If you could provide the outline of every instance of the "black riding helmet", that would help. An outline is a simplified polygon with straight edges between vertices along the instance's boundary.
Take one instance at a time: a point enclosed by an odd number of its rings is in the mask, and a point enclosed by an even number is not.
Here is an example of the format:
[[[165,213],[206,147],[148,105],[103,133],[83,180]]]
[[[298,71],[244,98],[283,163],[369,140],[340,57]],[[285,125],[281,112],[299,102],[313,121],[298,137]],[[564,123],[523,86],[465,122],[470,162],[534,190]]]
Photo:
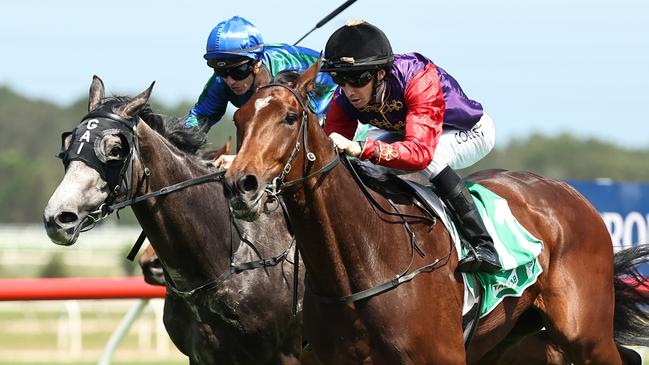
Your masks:
[[[388,39],[384,33],[377,27],[365,21],[356,21],[348,23],[334,32],[330,37],[326,44],[323,64],[320,71],[325,72],[345,72],[389,68],[392,64],[394,58],[392,48]]]

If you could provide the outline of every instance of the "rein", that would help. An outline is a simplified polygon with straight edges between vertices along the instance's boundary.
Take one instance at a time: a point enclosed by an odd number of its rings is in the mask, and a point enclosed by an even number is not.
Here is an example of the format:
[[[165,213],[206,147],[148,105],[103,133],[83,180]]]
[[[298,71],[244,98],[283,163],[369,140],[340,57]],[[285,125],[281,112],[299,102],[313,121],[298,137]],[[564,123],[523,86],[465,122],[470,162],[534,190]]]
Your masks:
[[[434,217],[412,215],[399,213],[395,205],[389,199],[388,201],[397,213],[393,213],[386,210],[373,198],[352,167],[354,179],[372,206],[377,208],[386,214],[400,217],[410,238],[411,254],[410,261],[406,268],[392,279],[376,286],[346,296],[334,297],[322,296],[314,293],[306,279],[306,287],[316,299],[324,303],[334,304],[345,303],[351,303],[383,293],[411,280],[420,273],[432,271],[447,264],[452,252],[452,241],[449,248],[449,252],[446,256],[438,258],[431,263],[410,271],[416,250],[421,256],[425,255],[417,244],[414,233],[410,228],[406,218],[420,219],[431,224],[435,223]],[[325,173],[335,167],[341,159],[348,164],[347,159],[339,157],[337,152],[333,160],[315,172],[298,179],[287,182],[285,180],[301,147],[300,138],[298,133],[297,141],[293,150],[281,173],[276,177],[272,181],[265,189],[267,193],[275,198],[280,196],[278,200],[290,224],[293,225],[284,202],[280,194],[284,188],[300,184],[311,178]],[[305,154],[310,166],[316,159],[316,155],[309,151],[307,127],[308,119],[307,109],[304,102],[293,88],[279,83],[272,83],[258,88],[281,87],[292,93],[302,108],[302,119],[300,129],[302,136]]]
[[[121,189],[127,193],[131,190],[131,180],[133,165],[133,160],[136,154],[140,155],[135,129],[140,119],[138,116],[127,119],[113,113],[98,111],[94,111],[83,117],[82,122],[96,118],[108,119],[123,126],[120,132],[131,132],[125,134],[129,144],[129,152],[123,159],[123,165],[114,186],[109,188],[109,194],[105,202],[96,210],[87,215],[77,228],[75,234],[92,229],[98,222],[108,217],[111,213],[154,197],[164,196],[189,187],[213,181],[222,181],[226,171],[221,170],[186,180],[143,195],[131,197],[119,203],[109,204],[117,198]],[[218,286],[231,276],[241,272],[258,268],[273,267],[285,260],[287,261],[288,254],[295,241],[294,237],[288,248],[278,255],[271,257],[239,264],[235,264],[233,258],[233,240],[231,234],[230,251],[230,266],[214,280],[187,291],[181,291],[174,286],[170,280],[166,280],[166,287],[172,292],[187,300],[198,293]],[[97,171],[103,176],[101,168],[107,168],[108,164],[82,158],[78,156],[69,157],[69,151],[62,150],[59,155],[66,165],[73,159],[81,160]],[[261,257],[254,244],[242,234],[240,229],[230,213],[231,224],[235,227],[242,241],[252,248],[257,255]],[[142,232],[128,255],[129,260],[133,261],[145,238],[144,232]],[[150,171],[139,158],[144,168],[144,179],[150,177]],[[74,132],[62,134],[63,139]]]
[[[410,271],[414,258],[415,250],[423,257],[425,255],[416,242],[415,233],[411,230],[406,218],[413,218],[423,220],[435,225],[436,219],[433,217],[421,216],[399,213],[397,208],[391,200],[387,199],[392,207],[397,213],[390,212],[383,208],[372,196],[354,169],[349,163],[347,158],[342,157],[343,162],[351,170],[351,174],[357,184],[371,204],[385,214],[401,217],[402,221],[410,239],[411,254],[409,263],[406,268],[393,278],[376,286],[366,289],[344,296],[332,297],[316,294],[310,286],[308,279],[306,282],[306,287],[314,297],[321,302],[328,304],[346,304],[369,298],[390,290],[402,284],[411,280],[416,276],[424,272],[431,272],[446,265],[451,257],[453,245],[451,240],[448,254],[435,260],[431,263]]]

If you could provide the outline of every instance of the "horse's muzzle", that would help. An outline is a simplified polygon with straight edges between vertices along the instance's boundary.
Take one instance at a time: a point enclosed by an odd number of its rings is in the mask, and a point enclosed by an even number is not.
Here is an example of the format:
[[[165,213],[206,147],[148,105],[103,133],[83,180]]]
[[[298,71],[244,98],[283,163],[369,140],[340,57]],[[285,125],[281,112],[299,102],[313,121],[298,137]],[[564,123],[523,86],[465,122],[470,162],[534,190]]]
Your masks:
[[[236,218],[252,221],[256,219],[259,215],[260,207],[260,201],[263,196],[263,191],[260,191],[257,176],[250,174],[239,177],[226,176],[224,180],[224,193],[229,202],[230,207],[233,214]]]
[[[143,274],[145,282],[151,285],[166,286],[166,280],[164,276],[164,272],[160,260],[156,257],[152,259],[145,262],[141,262],[140,264]]]
[[[67,246],[74,244],[78,236],[78,227],[81,222],[78,213],[71,211],[64,210],[51,213],[46,212],[43,217],[44,225],[47,234],[51,241],[55,243],[55,244]]]

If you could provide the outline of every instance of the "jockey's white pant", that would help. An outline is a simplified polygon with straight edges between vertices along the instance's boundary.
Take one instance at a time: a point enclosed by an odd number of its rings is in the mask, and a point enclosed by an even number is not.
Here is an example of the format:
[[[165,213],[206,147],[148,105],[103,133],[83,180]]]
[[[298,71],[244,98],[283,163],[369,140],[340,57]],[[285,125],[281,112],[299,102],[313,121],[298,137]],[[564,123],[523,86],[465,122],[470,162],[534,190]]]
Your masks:
[[[480,120],[469,130],[461,130],[449,128],[444,129],[440,137],[434,153],[432,161],[426,169],[422,171],[427,179],[437,176],[447,165],[454,169],[462,169],[472,165],[486,156],[495,147],[495,127],[492,119],[485,112]],[[402,134],[394,132],[390,132],[374,127],[370,127],[367,131],[366,136],[389,143],[404,139]]]

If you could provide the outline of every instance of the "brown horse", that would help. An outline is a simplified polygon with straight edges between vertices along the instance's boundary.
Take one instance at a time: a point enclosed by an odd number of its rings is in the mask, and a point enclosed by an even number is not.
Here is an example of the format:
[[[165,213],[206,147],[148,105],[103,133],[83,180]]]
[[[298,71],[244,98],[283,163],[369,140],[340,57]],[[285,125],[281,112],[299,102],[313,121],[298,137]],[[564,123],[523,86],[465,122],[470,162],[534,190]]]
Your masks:
[[[232,220],[222,189],[222,182],[213,179],[165,195],[151,196],[132,205],[133,211],[157,253],[166,273],[167,293],[165,304],[164,322],[171,339],[193,364],[296,364],[302,348],[301,331],[301,317],[292,317],[293,287],[293,265],[283,258],[292,258],[292,240],[280,211],[262,215],[263,225]],[[183,128],[181,121],[163,118],[152,112],[147,103],[152,87],[134,98],[118,97],[105,98],[103,82],[95,76],[90,89],[89,113],[81,122],[74,133],[64,138],[63,157],[66,170],[64,178],[50,199],[44,213],[45,228],[51,240],[60,245],[73,245],[81,229],[89,229],[88,223],[104,218],[121,201],[127,203],[170,186],[209,174],[218,177],[218,172],[208,169],[205,162],[194,157],[194,153],[204,140],[204,136]]]
[[[487,171],[469,177],[507,199],[514,215],[527,230],[544,241],[544,249],[539,259],[544,273],[519,297],[509,297],[481,321],[471,345],[465,352],[462,325],[463,286],[450,236],[442,225],[426,217],[416,204],[391,202],[376,193],[364,194],[348,170],[340,164],[331,142],[305,105],[306,92],[311,88],[319,67],[315,64],[292,84],[273,84],[261,89],[235,113],[235,123],[243,136],[242,147],[226,175],[227,194],[236,217],[255,219],[264,206],[278,201],[285,205],[308,273],[304,302],[304,323],[306,337],[324,364],[463,364],[477,362],[498,344],[546,327],[549,338],[575,364],[620,364],[638,361],[614,341],[629,345],[646,345],[649,332],[643,321],[648,318],[640,306],[649,304],[649,299],[633,286],[627,286],[622,278],[635,272],[632,264],[647,259],[647,246],[622,252],[615,257],[622,262],[615,269],[610,236],[597,211],[579,194],[565,183],[525,172]],[[432,263],[433,267],[408,281],[405,275]],[[359,300],[351,296],[371,288],[379,292]]]
[[[142,271],[145,282],[152,285],[162,286],[166,285],[163,268],[161,263],[152,245],[148,245],[138,259],[138,263]],[[231,137],[229,137],[225,145],[216,149],[202,149],[198,155],[199,158],[206,161],[212,161],[222,155],[231,153],[232,144]]]

